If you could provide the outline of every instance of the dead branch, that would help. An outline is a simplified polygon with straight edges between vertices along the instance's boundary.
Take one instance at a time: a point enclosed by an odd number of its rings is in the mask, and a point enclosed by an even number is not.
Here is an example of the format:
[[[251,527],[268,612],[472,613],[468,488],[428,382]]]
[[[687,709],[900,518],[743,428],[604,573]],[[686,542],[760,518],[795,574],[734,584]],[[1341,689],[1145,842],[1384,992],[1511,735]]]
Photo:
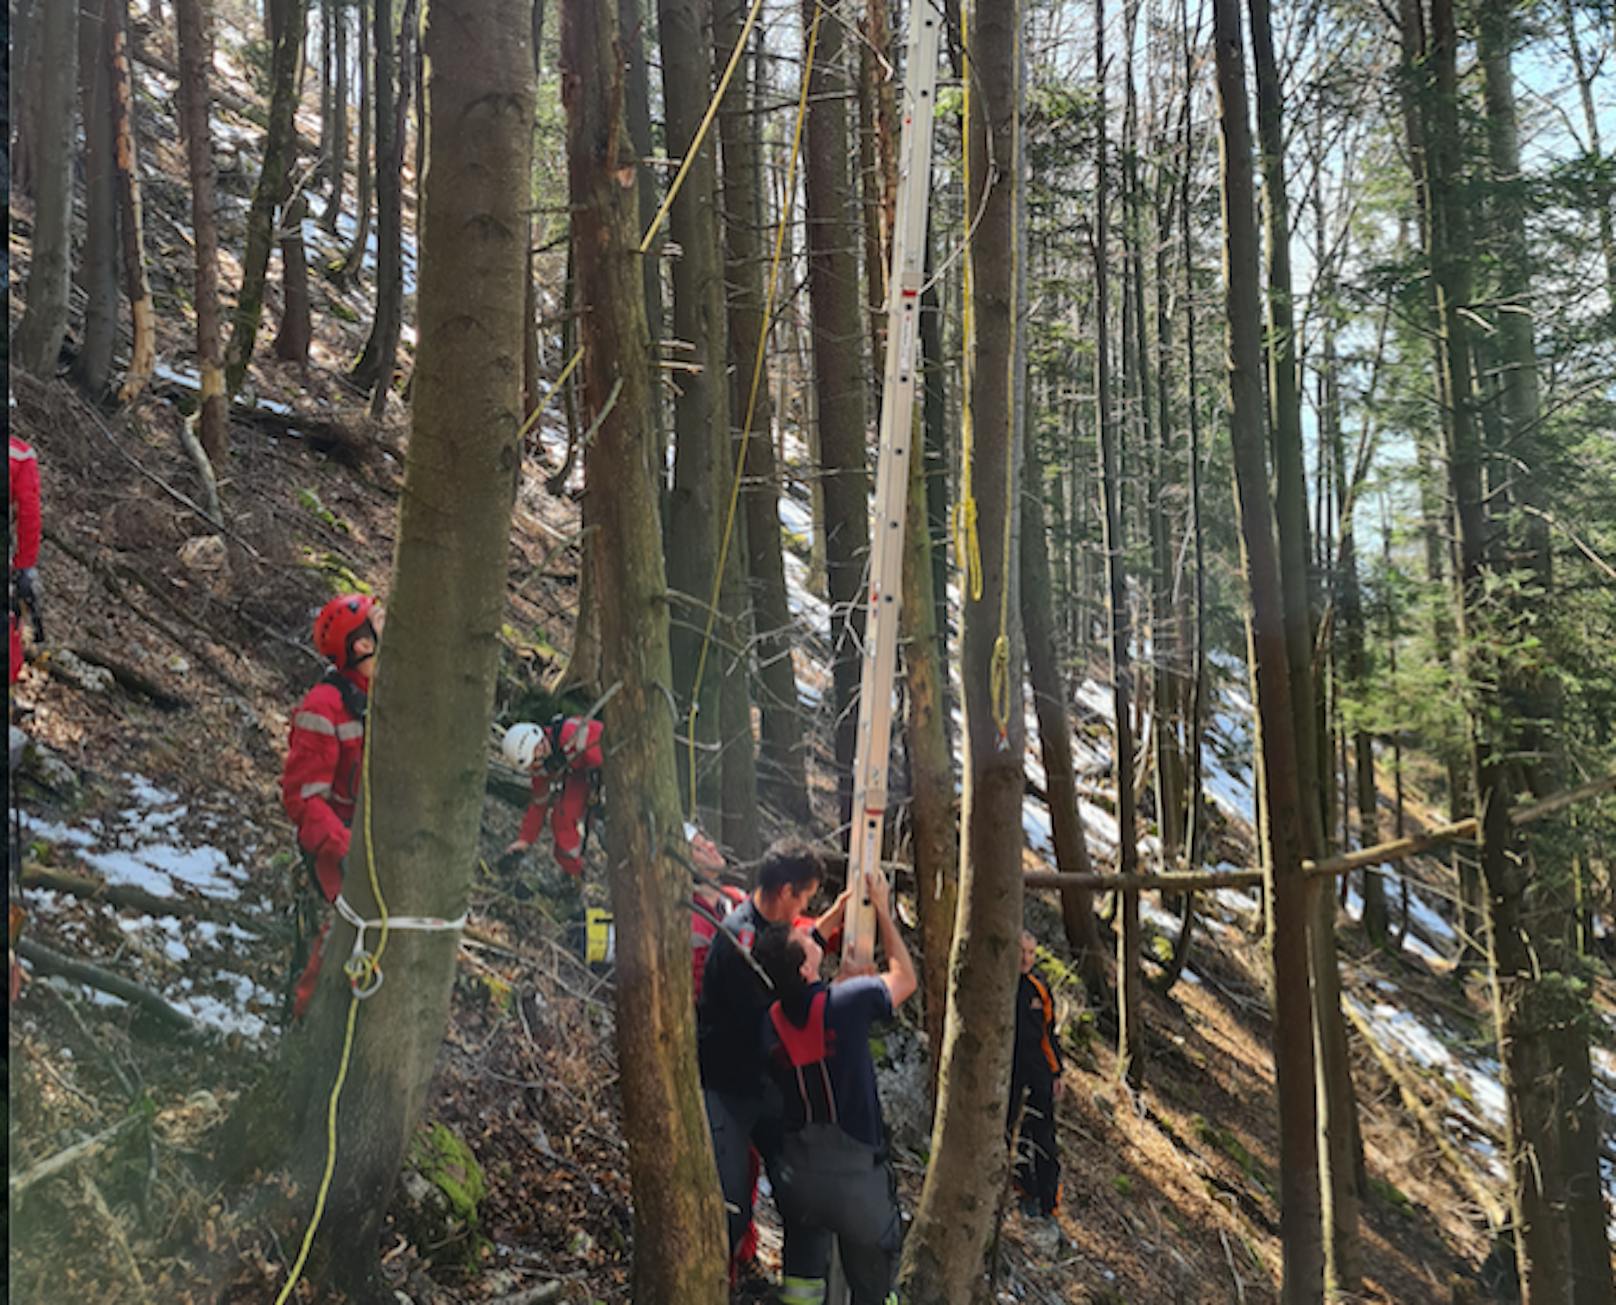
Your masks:
[[[192,705],[188,700],[172,693],[128,663],[99,648],[86,643],[69,644],[69,650],[82,660],[103,668],[111,673],[116,683],[128,691],[142,696],[164,710],[174,710]]]
[[[196,435],[189,418],[179,423],[178,434],[182,447],[191,461],[203,488],[207,519],[216,526],[223,526],[224,519],[219,497],[216,473],[208,456]]]
[[[137,1300],[150,1301],[150,1294],[136,1258],[124,1230],[108,1205],[99,1187],[89,1173],[80,1173],[81,1187],[91,1207],[100,1218],[107,1230],[108,1238],[119,1253],[120,1258],[135,1287]]]
[[[85,984],[149,1011],[171,1029],[197,1035],[203,1031],[190,1017],[173,1006],[157,991],[93,964],[66,956],[29,938],[20,938],[15,945],[16,955],[26,960],[41,974],[54,975]]]
[[[11,1175],[9,1179],[8,1192],[11,1199],[15,1200],[25,1191],[38,1182],[62,1172],[83,1160],[99,1153],[109,1144],[142,1122],[144,1116],[132,1114],[97,1135],[79,1142],[37,1163],[20,1173]]]
[[[241,919],[227,904],[188,896],[164,897],[130,885],[114,884],[85,871],[45,865],[30,860],[24,862],[19,875],[20,885],[25,889],[38,889],[64,893],[84,900],[104,902],[120,910],[125,909],[156,917],[191,918],[233,923],[255,932],[252,922]]]

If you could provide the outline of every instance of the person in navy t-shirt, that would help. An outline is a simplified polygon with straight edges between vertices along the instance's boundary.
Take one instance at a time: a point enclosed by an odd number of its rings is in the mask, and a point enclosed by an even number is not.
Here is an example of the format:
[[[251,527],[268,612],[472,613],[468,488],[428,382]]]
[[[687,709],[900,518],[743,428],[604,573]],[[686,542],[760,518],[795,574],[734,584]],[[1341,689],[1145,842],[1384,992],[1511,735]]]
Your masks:
[[[871,1024],[888,1018],[917,988],[914,966],[891,913],[886,879],[874,874],[866,882],[887,964],[884,973],[826,984],[818,980],[823,951],[809,931],[786,923],[771,924],[758,936],[753,952],[778,997],[763,1019],[762,1043],[770,1072],[784,1097],[784,1130],[776,1198],[785,1228],[781,1305],[806,1305],[824,1301],[832,1237],[837,1238],[854,1305],[879,1305],[888,1300],[896,1275],[902,1228],[869,1040]]]

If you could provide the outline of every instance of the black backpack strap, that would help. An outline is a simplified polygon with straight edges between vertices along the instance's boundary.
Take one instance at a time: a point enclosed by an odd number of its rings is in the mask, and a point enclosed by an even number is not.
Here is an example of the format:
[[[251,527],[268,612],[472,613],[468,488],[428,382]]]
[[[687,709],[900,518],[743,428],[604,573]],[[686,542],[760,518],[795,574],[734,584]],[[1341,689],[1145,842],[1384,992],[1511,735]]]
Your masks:
[[[336,688],[349,715],[361,725],[365,724],[368,706],[368,694],[356,686],[338,671],[334,669],[328,671],[323,681]]]

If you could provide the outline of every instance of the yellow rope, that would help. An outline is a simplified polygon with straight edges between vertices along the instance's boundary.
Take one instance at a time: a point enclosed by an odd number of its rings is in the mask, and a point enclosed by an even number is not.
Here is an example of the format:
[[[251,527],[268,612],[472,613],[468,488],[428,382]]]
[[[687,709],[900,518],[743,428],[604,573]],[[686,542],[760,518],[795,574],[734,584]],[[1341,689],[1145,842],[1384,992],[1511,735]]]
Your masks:
[[[564,386],[583,357],[584,350],[581,344],[574,352],[555,381],[550,386],[541,400],[525,420],[516,437],[516,442],[520,443],[527,435],[555,396]]]
[[[338,1069],[328,1101],[326,1113],[326,1156],[312,1214],[290,1273],[273,1305],[285,1305],[301,1276],[323,1215],[334,1173],[337,1145],[337,1115],[350,1064],[360,999],[356,989],[357,979],[368,980],[378,967],[388,941],[389,913],[381,888],[375,860],[372,822],[371,757],[374,717],[374,700],[372,696],[368,714],[362,757],[361,778],[363,793],[365,848],[369,878],[380,916],[380,936],[375,954],[350,959],[343,968],[350,981],[350,999]]]
[[[811,74],[813,70],[823,7],[816,6],[809,34],[795,117],[785,185],[785,200],[776,226],[768,280],[752,370],[748,399],[738,449],[719,556],[716,564],[705,626],[692,689],[687,728],[689,803],[687,813],[694,819],[697,803],[696,724],[699,696],[717,614],[723,576],[736,519],[740,487],[758,399],[786,234],[794,211],[795,179],[800,157]]]
[[[1007,738],[1010,718],[1011,692],[1009,621],[1010,581],[1015,560],[1011,556],[1013,535],[1012,524],[1017,488],[1014,417],[1017,410],[1016,396],[1019,300],[1019,241],[1017,208],[1020,202],[1020,75],[1018,59],[1011,109],[1011,165],[1009,174],[1011,213],[1009,319],[1009,345],[1006,382],[1011,420],[1006,450],[999,626],[990,664],[990,703],[1001,741]],[[1019,31],[1020,0],[1012,0],[1012,31]],[[984,125],[991,132],[991,122]]]
[[[762,0],[753,0],[734,48],[701,122],[670,187],[662,203],[643,236],[638,251],[642,255],[648,252],[658,229],[666,217],[700,149],[743,53],[762,6]]]

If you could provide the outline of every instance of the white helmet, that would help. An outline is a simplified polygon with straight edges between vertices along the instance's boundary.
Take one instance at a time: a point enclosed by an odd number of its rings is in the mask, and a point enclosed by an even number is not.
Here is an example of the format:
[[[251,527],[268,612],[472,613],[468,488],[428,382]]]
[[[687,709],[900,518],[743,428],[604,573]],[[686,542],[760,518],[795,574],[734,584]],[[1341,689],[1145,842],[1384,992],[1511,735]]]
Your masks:
[[[521,771],[529,771],[546,757],[549,751],[549,740],[547,731],[540,725],[529,723],[518,723],[505,732],[501,751],[508,764]]]

